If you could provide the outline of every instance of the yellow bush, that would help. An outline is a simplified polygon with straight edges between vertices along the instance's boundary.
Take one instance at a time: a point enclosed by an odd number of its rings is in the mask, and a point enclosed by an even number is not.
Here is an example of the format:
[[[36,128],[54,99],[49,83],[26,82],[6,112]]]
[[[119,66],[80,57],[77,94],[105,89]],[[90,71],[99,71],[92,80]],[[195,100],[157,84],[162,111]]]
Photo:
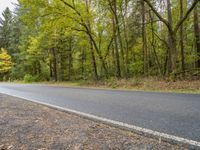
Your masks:
[[[6,50],[2,48],[1,47],[0,54],[0,73],[2,74],[7,73],[11,70],[12,66],[12,62],[11,57],[7,52],[7,50]]]

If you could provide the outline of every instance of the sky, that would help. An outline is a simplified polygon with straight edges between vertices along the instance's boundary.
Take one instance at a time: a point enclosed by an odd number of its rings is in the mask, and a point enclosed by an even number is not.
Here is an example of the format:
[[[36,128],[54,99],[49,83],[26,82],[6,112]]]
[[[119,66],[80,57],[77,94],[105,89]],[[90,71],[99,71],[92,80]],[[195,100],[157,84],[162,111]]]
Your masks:
[[[17,0],[0,0],[0,17],[2,17],[2,12],[6,9],[4,8],[9,7],[12,11],[14,7],[15,6],[11,3],[17,3]]]

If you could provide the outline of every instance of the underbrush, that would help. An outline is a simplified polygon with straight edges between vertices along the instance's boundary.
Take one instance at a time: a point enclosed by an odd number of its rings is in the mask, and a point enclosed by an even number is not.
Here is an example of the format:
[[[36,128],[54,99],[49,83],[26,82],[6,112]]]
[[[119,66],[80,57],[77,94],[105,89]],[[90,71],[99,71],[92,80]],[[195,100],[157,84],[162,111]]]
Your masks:
[[[176,91],[185,92],[183,91],[192,92],[199,92],[200,94],[200,80],[179,80],[174,82],[162,79],[154,78],[150,78],[140,78],[122,79],[118,80],[116,79],[108,80],[104,81],[90,82],[83,84],[86,86],[106,88],[128,89],[144,90],[161,91]]]
[[[172,92],[193,93],[200,93],[200,80],[182,80],[170,81],[166,79],[162,78],[153,77],[139,78],[139,77],[127,79],[121,79],[113,78],[102,80],[94,81],[96,80],[82,80],[66,81],[60,82],[46,81],[36,76],[27,75],[24,77],[24,81],[19,82],[18,80],[17,83],[34,83],[45,84],[53,86],[74,87],[98,88],[103,89],[113,89],[128,90],[132,90],[153,91],[157,91]]]
[[[178,80],[174,82],[160,78],[149,77],[147,78],[141,78],[121,79],[113,78],[109,79],[96,81],[92,80],[81,80],[77,81],[59,82],[45,82],[45,84],[46,84],[57,86],[80,87],[95,88],[112,89],[116,89],[127,90],[125,89],[132,90],[136,90],[153,91],[157,91],[174,92],[193,93],[200,93],[200,80]]]
[[[42,76],[33,76],[29,74],[28,74],[24,76],[23,82],[28,83],[42,82],[46,80],[47,79]]]

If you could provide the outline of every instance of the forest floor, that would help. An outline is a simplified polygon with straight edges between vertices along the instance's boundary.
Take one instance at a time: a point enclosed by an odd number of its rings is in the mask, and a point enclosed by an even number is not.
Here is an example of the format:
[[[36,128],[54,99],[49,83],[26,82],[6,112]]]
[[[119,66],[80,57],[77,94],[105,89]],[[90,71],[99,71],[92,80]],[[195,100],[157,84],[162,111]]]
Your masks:
[[[0,150],[30,149],[46,150],[47,149],[65,149],[74,150],[93,149],[97,150],[101,149],[105,150],[116,149],[130,150],[131,149],[142,149],[146,150],[151,149],[166,149],[164,150],[173,149],[187,149],[178,145],[172,144],[152,138],[150,138],[131,132],[112,127],[101,123],[81,118],[81,117],[70,114],[60,111],[38,104],[26,101],[21,99],[8,96],[0,94]]]
[[[79,81],[59,82],[42,82],[42,84],[45,84],[53,86],[76,87],[90,88],[105,89],[110,89],[129,90],[147,91],[166,92],[185,93],[189,93],[200,94],[200,80],[180,80],[173,82],[170,81],[151,78],[137,78],[133,79],[125,79],[117,80],[117,79],[98,81]]]

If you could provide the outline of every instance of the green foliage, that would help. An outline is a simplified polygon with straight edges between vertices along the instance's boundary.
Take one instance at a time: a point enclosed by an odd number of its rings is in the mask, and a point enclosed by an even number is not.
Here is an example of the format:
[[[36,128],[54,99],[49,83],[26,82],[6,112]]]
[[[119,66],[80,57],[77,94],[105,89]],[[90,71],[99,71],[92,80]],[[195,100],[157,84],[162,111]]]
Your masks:
[[[5,74],[10,72],[12,67],[12,64],[11,57],[7,52],[7,50],[6,50],[2,48],[1,47],[0,54],[0,74]]]
[[[137,76],[142,74],[143,72],[143,61],[136,61],[136,62],[131,64],[129,68],[130,68],[130,72],[131,72],[135,75]]]
[[[3,18],[4,19],[0,18],[0,47],[9,50],[8,48],[10,47],[11,41],[10,42],[11,35],[12,25],[13,19],[12,14],[9,8],[6,8],[4,12],[2,14]]]
[[[9,61],[12,67],[8,67],[7,72],[12,72],[8,75],[11,80],[23,80],[27,82],[47,81],[52,80],[56,81],[109,79],[112,87],[116,86],[116,78],[129,78],[146,75],[151,76],[168,76],[169,70],[168,66],[169,58],[168,30],[165,24],[159,21],[155,14],[145,2],[145,7],[146,11],[142,12],[140,1],[120,0],[111,2],[110,0],[85,0],[81,1],[61,0],[53,0],[49,1],[45,0],[20,0],[14,16],[8,8],[3,13],[3,18],[0,19],[0,47],[7,49],[9,56]],[[190,15],[184,23],[184,45],[185,63],[186,69],[194,68],[198,58],[194,44],[195,38],[193,24],[193,17]],[[172,26],[175,26],[180,16],[180,1],[171,0],[172,4],[172,15],[173,22]],[[152,0],[151,3],[162,17],[167,18],[167,9],[164,1],[159,2]],[[176,38],[177,44],[177,71],[181,71],[181,55],[179,44],[180,38],[178,33]],[[143,24],[145,31],[147,52],[144,54],[144,46],[142,28]],[[185,0],[183,0],[184,14],[191,3]],[[146,16],[144,24],[142,22],[142,13]],[[144,69],[146,64],[148,69]],[[137,84],[137,80],[132,83]],[[3,66],[1,61],[0,66]]]
[[[24,76],[24,82],[27,83],[38,82],[39,80],[37,76],[33,76],[29,74],[28,74]]]

